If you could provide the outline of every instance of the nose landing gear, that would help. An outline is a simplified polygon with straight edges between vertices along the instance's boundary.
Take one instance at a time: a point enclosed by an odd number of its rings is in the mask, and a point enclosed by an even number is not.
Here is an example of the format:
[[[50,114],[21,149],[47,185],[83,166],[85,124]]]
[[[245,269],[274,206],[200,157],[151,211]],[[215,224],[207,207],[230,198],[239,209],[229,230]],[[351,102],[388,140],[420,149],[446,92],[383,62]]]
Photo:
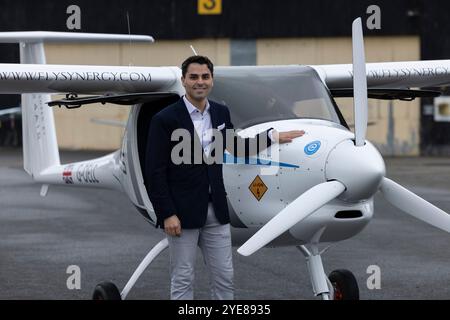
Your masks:
[[[334,300],[359,300],[359,288],[356,279],[352,273],[348,270],[342,269],[338,269],[340,270],[335,270],[331,272],[328,278],[331,283],[334,290]]]
[[[321,296],[323,300],[359,300],[359,288],[355,277],[350,271],[343,269],[336,270],[330,273],[329,278],[325,274],[321,257],[322,252],[319,251],[317,244],[310,244],[310,250],[305,246],[298,246],[297,248],[302,252],[306,259],[314,294],[317,296]]]

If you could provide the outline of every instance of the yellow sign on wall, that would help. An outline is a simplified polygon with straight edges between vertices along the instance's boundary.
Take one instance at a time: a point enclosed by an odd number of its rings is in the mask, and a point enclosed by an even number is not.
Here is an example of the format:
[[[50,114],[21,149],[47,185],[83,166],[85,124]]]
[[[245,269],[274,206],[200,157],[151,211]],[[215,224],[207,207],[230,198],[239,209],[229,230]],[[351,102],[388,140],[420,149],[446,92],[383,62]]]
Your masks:
[[[201,15],[218,15],[222,14],[222,0],[198,0],[198,14]]]

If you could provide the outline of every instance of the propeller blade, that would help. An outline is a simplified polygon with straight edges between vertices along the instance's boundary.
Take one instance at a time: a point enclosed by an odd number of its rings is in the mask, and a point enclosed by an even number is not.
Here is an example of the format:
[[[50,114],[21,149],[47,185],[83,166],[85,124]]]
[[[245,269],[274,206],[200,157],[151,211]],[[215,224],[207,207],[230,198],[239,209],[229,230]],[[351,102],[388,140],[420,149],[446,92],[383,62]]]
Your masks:
[[[367,129],[368,115],[368,97],[366,71],[363,32],[361,18],[358,18],[353,21],[352,28],[353,65],[353,82],[354,100],[355,134],[356,146],[363,146],[365,142],[365,138]]]
[[[267,223],[238,249],[238,253],[242,255],[247,256],[252,254],[276,238],[299,222],[306,218],[327,203],[341,194],[345,190],[345,186],[341,183],[337,181],[332,181],[319,184],[313,187],[301,195],[280,212]]]
[[[445,231],[450,232],[450,216],[449,214],[430,203],[388,178],[383,178],[380,189],[384,196],[392,205],[416,218]]]

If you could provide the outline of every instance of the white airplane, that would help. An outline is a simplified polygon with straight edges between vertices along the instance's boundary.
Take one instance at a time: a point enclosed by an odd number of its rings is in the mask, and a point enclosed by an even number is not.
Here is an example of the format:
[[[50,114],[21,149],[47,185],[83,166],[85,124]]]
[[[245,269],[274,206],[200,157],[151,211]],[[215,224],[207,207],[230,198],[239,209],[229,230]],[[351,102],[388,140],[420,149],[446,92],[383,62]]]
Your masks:
[[[302,128],[307,134],[286,145],[274,144],[256,157],[238,160],[226,152],[223,165],[224,181],[228,197],[234,245],[242,245],[237,251],[246,257],[267,245],[296,245],[305,256],[314,293],[324,299],[359,299],[358,282],[349,270],[335,270],[327,277],[321,259],[321,247],[355,236],[371,221],[374,211],[374,196],[379,190],[389,202],[404,212],[445,231],[450,232],[450,215],[386,177],[383,158],[373,145],[366,140],[368,97],[384,99],[407,99],[424,96],[437,96],[437,92],[409,89],[450,84],[450,60],[379,63],[365,63],[361,19],[353,22],[353,65],[221,67],[215,69],[215,85],[211,99],[229,105],[234,126],[244,129],[238,133],[244,137],[272,127],[280,131]],[[155,224],[156,217],[147,194],[143,173],[148,125],[153,115],[185,94],[181,81],[181,70],[177,67],[135,67],[46,65],[43,43],[49,41],[122,41],[122,37],[110,35],[25,33],[0,33],[0,42],[20,43],[21,64],[0,64],[0,93],[22,93],[24,169],[38,182],[42,183],[41,195],[45,195],[51,183],[71,186],[111,188],[126,193],[135,207],[151,224]],[[52,109],[47,105],[73,108],[97,102],[130,105],[130,112],[121,149],[102,158],[70,164],[60,164]],[[150,250],[121,292],[112,282],[102,282],[95,289],[93,299],[125,299],[142,273],[169,244],[161,232],[163,239]],[[355,133],[350,131],[332,96],[354,96]],[[66,99],[51,102],[50,93],[67,93]],[[132,36],[132,40],[151,40]],[[78,98],[78,93],[92,96]]]

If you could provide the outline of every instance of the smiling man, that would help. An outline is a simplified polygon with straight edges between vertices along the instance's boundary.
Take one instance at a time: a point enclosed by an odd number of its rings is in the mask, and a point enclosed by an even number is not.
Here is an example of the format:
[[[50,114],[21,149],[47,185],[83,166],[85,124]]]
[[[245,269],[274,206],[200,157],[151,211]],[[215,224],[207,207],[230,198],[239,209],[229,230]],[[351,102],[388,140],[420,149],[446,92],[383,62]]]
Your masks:
[[[194,140],[197,139],[202,152],[208,153],[208,149],[213,141],[212,130],[234,130],[228,107],[206,99],[213,86],[214,68],[212,62],[205,56],[191,56],[182,63],[182,81],[186,94],[176,103],[167,107],[153,117],[150,127],[147,149],[146,176],[149,196],[158,219],[157,226],[163,227],[169,240],[171,285],[171,299],[193,299],[194,268],[196,259],[197,247],[200,247],[210,274],[211,284],[211,299],[234,299],[233,272],[230,227],[226,195],[222,173],[222,163],[195,162],[176,164],[171,157],[171,152],[175,145],[171,138],[174,131],[181,128],[189,132],[192,144],[192,152],[196,153]],[[227,135],[223,135],[223,146],[241,144],[245,146],[245,150],[249,150],[249,145],[257,141],[257,154],[269,146],[272,142],[287,143],[303,135],[304,131],[275,132],[272,128],[252,138],[241,138],[235,133],[227,144]],[[236,148],[229,150],[232,154]]]

